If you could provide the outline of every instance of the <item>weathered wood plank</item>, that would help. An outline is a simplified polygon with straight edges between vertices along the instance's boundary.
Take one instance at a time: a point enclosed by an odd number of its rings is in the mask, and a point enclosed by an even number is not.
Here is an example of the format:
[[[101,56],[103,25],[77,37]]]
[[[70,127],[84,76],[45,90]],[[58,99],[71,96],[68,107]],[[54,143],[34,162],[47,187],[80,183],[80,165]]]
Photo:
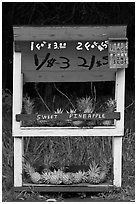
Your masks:
[[[112,142],[112,146],[113,162],[113,167],[114,181],[113,181],[115,186],[120,187],[121,187],[122,181],[122,136],[120,137],[113,137]]]
[[[115,81],[115,75],[116,71],[108,71],[110,70],[104,71],[99,70],[97,71],[93,71],[95,72],[90,71],[72,72],[63,71],[57,72],[42,72],[30,71],[24,72],[24,82],[80,82],[103,81]]]
[[[116,136],[121,136],[121,131],[116,129],[115,126],[110,126],[112,127],[106,126],[102,127],[91,127],[87,128],[77,127],[51,127],[53,128],[47,127],[21,127],[20,129],[13,132],[13,136],[15,137],[19,135],[22,137],[35,137],[52,136],[88,136],[111,136],[109,137]]]
[[[16,136],[14,139],[14,186],[17,187],[21,187],[22,185],[22,161],[23,147],[22,138],[20,137],[17,138]]]
[[[17,41],[42,40],[46,39],[47,40],[90,40],[88,39],[97,40],[106,40],[109,38],[119,38],[126,37],[126,26],[76,26],[72,27],[68,26],[62,27],[58,26],[54,27],[55,26],[49,27],[34,27],[20,26],[15,26],[13,27],[14,33],[14,40]]]
[[[101,120],[113,119],[120,120],[120,112],[114,112],[112,113],[77,113],[71,114],[67,113],[57,114],[53,113],[45,114],[31,114],[33,115],[25,114],[17,114],[16,117],[16,121],[28,121],[32,120],[43,121],[50,121],[63,120],[61,121],[70,120]]]
[[[118,113],[119,111],[121,114],[121,118],[118,122],[117,120],[116,128],[118,129],[121,129],[122,133],[122,137],[124,134],[124,114],[125,98],[125,69],[118,69],[116,73],[115,92],[115,100],[117,101],[117,105],[116,109]]]
[[[50,41],[33,42],[35,45],[33,49],[31,50],[31,42],[26,41],[16,42],[16,48],[21,51],[22,55],[22,74],[26,71],[34,71],[38,72],[63,71],[65,72],[70,71],[90,71],[97,70],[102,71],[106,69],[108,70],[109,69],[108,62],[108,42],[102,41],[96,40],[98,41],[83,41],[79,42],[78,40],[74,41],[66,41],[62,40],[62,42],[58,41],[48,42]],[[66,47],[64,48],[60,48],[60,43],[64,43],[65,42],[66,43]],[[42,43],[42,47],[38,49],[37,46],[38,45],[40,46]],[[53,47],[55,43],[56,47]],[[86,47],[86,43],[88,47],[87,49]]]
[[[88,82],[95,81],[115,81],[115,72],[108,71],[104,72],[99,71],[93,72],[58,72],[42,72],[36,73],[35,71],[33,72],[24,72],[24,81],[27,82]]]
[[[18,53],[14,52],[14,57],[13,74],[13,100],[12,117],[12,130],[14,131],[15,129],[19,129],[20,127],[20,123],[17,123],[15,117],[15,115],[21,112],[22,104],[22,97],[23,81],[23,77],[21,73],[21,53]]]
[[[67,185],[55,186],[49,185],[45,186],[47,185],[40,186],[24,184],[24,186],[16,188],[15,187],[15,191],[23,191],[23,190],[27,191],[31,191],[34,190],[32,191],[54,192],[98,192],[109,191],[109,190],[114,188],[113,184],[105,183],[103,184],[96,185],[86,184],[82,186],[78,185]]]

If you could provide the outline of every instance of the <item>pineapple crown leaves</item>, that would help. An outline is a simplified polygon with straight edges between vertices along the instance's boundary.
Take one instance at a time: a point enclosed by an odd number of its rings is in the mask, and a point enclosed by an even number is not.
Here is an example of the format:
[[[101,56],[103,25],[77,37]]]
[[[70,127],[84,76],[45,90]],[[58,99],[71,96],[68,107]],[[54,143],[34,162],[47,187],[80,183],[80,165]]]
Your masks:
[[[99,174],[100,173],[101,167],[97,164],[96,163],[94,160],[89,166],[89,172],[92,173],[90,172],[97,174]]]
[[[24,156],[23,154],[23,159],[24,159],[26,163],[28,163],[32,166],[38,162],[40,157],[40,153],[35,154],[31,152],[27,152],[27,154],[26,152]]]
[[[58,109],[54,111],[55,114],[59,114],[63,113],[63,109],[59,108],[56,108]]]
[[[105,159],[101,160],[100,165],[102,171],[106,172],[106,175],[108,173],[111,168],[112,163],[112,159],[111,157],[108,161]]]
[[[75,109],[70,109],[68,112],[66,109],[66,112],[71,114],[76,113],[76,109],[74,110]]]
[[[23,169],[25,172],[26,173],[29,175],[30,175],[36,172],[34,167],[30,165],[30,163],[29,162],[25,162],[24,164],[23,162]]]
[[[26,94],[24,98],[23,96],[23,105],[24,109],[27,114],[32,114],[33,110],[35,106],[34,105],[34,100],[32,99]]]
[[[108,99],[106,103],[107,109],[108,110],[112,112],[116,110],[116,100],[111,98],[109,99]]]
[[[76,103],[77,101],[77,109],[80,111],[82,111],[86,113],[92,113],[94,111],[95,107],[95,103],[94,99],[89,96],[88,98],[87,95],[84,99],[84,97],[77,99]]]

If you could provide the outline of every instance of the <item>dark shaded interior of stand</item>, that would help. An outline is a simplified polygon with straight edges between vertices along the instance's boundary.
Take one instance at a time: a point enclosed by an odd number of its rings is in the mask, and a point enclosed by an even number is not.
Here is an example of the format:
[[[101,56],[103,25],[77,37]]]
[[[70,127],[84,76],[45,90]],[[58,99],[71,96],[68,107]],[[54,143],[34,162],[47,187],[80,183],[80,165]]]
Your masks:
[[[44,114],[51,112],[52,113],[56,113],[54,112],[58,109],[64,110],[62,111],[65,112],[72,110],[77,109],[77,100],[84,98],[91,97],[89,98],[94,98],[95,102],[95,112],[104,112],[105,102],[111,98],[114,99],[115,97],[115,83],[114,81],[108,82],[109,81],[106,82],[65,82],[59,83],[61,82],[51,83],[25,83],[23,87],[23,94],[24,98],[27,95],[34,102],[34,106],[33,113]]]

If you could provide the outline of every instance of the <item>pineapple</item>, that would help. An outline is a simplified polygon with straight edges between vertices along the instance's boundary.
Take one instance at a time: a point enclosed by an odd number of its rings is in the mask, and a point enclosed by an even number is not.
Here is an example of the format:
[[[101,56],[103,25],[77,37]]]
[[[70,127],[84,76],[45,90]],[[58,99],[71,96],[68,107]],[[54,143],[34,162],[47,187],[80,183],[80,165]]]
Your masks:
[[[41,181],[41,175],[37,172],[35,170],[29,163],[25,163],[27,164],[24,164],[24,170],[26,173],[30,178],[33,183],[40,183]]]
[[[96,165],[95,160],[92,165],[90,163],[90,168],[88,172],[88,182],[93,184],[97,184],[102,182],[105,181],[108,171],[107,165],[104,163],[103,162],[100,166]]]
[[[92,113],[94,111],[95,107],[94,99],[89,96],[90,97],[83,98],[85,97],[78,99],[77,100],[77,107],[80,112],[88,113]]]
[[[107,105],[106,110],[108,113],[114,112],[116,109],[116,100],[115,100],[111,98],[106,102],[106,107]],[[112,125],[113,124],[113,120],[103,120],[103,125],[108,126]]]
[[[50,182],[50,172],[46,171],[44,173],[43,171],[41,178],[42,176],[42,181],[47,184],[51,183]]]
[[[116,109],[116,100],[115,100],[111,98],[106,102],[107,108],[107,112],[114,112]]]
[[[61,176],[62,173],[61,170],[56,171],[55,169],[53,173],[52,171],[50,174],[49,182],[52,184],[57,184],[55,185],[60,184],[62,183]]]
[[[84,171],[83,173],[80,169],[78,172],[74,173],[73,174],[73,183],[81,183],[86,181],[86,176]]]
[[[88,172],[88,178],[87,180],[89,183],[96,184],[100,182],[99,176],[100,172],[100,170],[101,169],[95,162],[94,160],[92,164],[90,164],[90,168]]]
[[[31,98],[26,95],[23,99],[24,104],[23,102],[23,104],[24,110],[26,114],[32,114],[35,106],[34,105],[34,101],[30,99]],[[32,119],[31,121],[27,121],[22,123],[23,125],[27,126],[31,126],[35,123],[34,122]]]
[[[104,182],[106,178],[109,171],[109,169],[108,164],[110,164],[106,162],[108,161],[102,161],[100,165],[101,169],[100,178],[100,182]]]
[[[83,98],[85,97],[78,99],[77,100],[77,108],[80,112],[89,113],[93,113],[95,108],[95,106],[94,99],[89,96],[90,97]],[[87,125],[90,126],[94,126],[95,122],[93,121],[87,121]]]
[[[30,114],[34,113],[33,112],[34,106],[34,101],[30,99],[31,98],[26,95],[23,99],[24,103],[24,107],[25,113]]]
[[[63,184],[72,184],[73,180],[73,176],[72,173],[67,172],[69,173],[64,173],[63,171],[62,176],[62,180]]]

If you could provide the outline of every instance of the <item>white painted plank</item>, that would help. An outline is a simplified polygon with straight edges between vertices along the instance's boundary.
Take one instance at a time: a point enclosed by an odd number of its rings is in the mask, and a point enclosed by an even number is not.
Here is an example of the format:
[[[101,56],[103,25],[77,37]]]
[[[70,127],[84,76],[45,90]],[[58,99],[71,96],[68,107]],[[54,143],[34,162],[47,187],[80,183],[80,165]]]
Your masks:
[[[14,40],[17,41],[42,40],[88,40],[90,39],[95,40],[106,40],[109,38],[119,38],[126,37],[126,26],[73,26],[75,27],[69,26],[62,27],[58,26],[54,27],[55,26],[49,27],[31,27],[23,26],[21,27],[17,26],[13,28],[14,30]]]
[[[124,136],[124,110],[125,92],[125,69],[118,69],[116,73],[116,83],[115,98],[117,102],[117,107],[116,111],[119,111],[121,114],[121,118],[120,120],[116,122],[116,129],[121,132],[121,137],[113,137],[112,143],[113,149],[113,157],[114,161],[113,168],[114,178],[114,182],[113,184],[118,187],[121,187],[122,177],[121,179],[122,173],[122,136]]]
[[[113,184],[118,187],[121,187],[122,177],[122,137],[113,137],[112,142],[113,159],[113,169],[114,179]]]
[[[17,138],[16,136],[14,139],[14,186],[17,187],[21,187],[22,185],[22,159],[23,147],[22,138],[20,137]]]
[[[14,132],[16,130],[20,129],[20,123],[18,122],[16,122],[16,114],[20,114],[21,113],[22,105],[22,92],[23,84],[22,86],[23,80],[23,78],[21,74],[21,53],[18,53],[14,52],[14,57],[13,74],[13,100],[12,117],[12,131]]]
[[[122,134],[123,133],[119,130],[117,130],[114,128],[111,129],[106,127],[107,128],[97,128],[89,129],[83,128],[85,129],[79,128],[43,128],[37,127],[39,128],[21,128],[21,130],[16,130],[16,132],[14,132],[13,136],[15,136],[19,135],[23,137],[30,136],[34,137],[45,136],[121,136]]]
[[[116,122],[116,128],[122,132],[122,135],[121,136],[125,135],[124,134],[124,112],[125,96],[125,69],[118,69],[116,73],[116,84],[115,97],[117,104],[116,112],[117,111],[121,113],[121,117],[119,121]]]

